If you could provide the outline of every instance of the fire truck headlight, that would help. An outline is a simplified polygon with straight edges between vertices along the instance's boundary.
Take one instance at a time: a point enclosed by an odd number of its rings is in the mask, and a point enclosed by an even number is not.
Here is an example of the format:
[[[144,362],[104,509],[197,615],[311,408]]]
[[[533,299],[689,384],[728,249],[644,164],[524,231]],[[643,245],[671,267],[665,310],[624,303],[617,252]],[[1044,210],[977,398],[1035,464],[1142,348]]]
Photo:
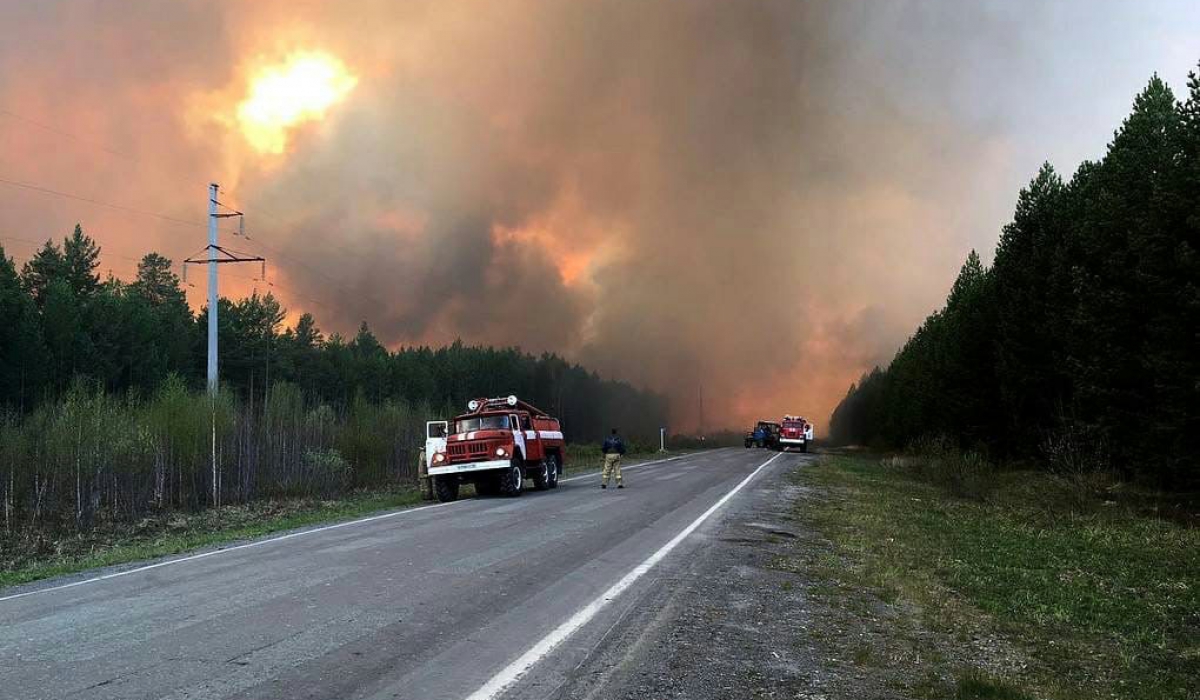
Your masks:
[[[498,447],[495,452],[496,456],[500,457],[504,457],[508,454],[507,450],[503,447]]]
[[[516,406],[518,401],[516,395],[509,395],[506,400],[507,404],[510,406]]]
[[[441,453],[439,452],[434,455],[433,461],[436,463],[440,463],[445,461],[446,457],[445,453]]]

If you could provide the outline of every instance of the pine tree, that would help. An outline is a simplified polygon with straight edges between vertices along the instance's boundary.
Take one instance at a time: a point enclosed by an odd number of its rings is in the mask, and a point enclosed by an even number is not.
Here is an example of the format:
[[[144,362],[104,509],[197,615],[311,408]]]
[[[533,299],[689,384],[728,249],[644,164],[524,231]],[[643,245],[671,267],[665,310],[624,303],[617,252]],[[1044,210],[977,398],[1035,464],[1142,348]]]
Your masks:
[[[1156,76],[1134,101],[1133,111],[1116,133],[1104,159],[1090,175],[1083,194],[1090,205],[1074,223],[1080,259],[1077,263],[1077,306],[1072,320],[1070,353],[1075,400],[1072,404],[1083,427],[1111,449],[1115,464],[1125,468],[1148,450],[1153,454],[1158,437],[1155,421],[1147,419],[1156,399],[1153,356],[1160,351],[1148,343],[1152,322],[1171,293],[1162,274],[1172,230],[1178,228],[1179,202],[1172,185],[1177,182],[1181,119],[1169,87]],[[1164,318],[1162,323],[1178,323],[1176,319]]]
[[[0,407],[14,407],[19,410],[31,405],[38,392],[42,377],[44,348],[34,302],[22,286],[13,261],[0,245],[0,320],[0,382]]]
[[[1057,410],[1068,397],[1067,383],[1062,365],[1061,306],[1070,303],[1070,286],[1063,270],[1059,269],[1067,229],[1061,215],[1066,186],[1050,164],[1044,164],[1036,177],[1019,195],[1013,221],[1003,228],[992,269],[996,308],[996,371],[1003,416],[1002,429],[1015,438],[1008,444],[1016,451],[1031,455],[1039,448],[1039,437],[1023,427],[1031,424],[1048,425],[1053,421]]]
[[[47,290],[52,280],[65,277],[65,262],[61,249],[51,241],[48,240],[41,249],[32,256],[24,265],[21,273],[22,283],[40,310],[45,304]]]
[[[72,234],[64,240],[63,253],[64,274],[77,299],[84,303],[100,288],[100,280],[96,271],[99,264],[100,249],[92,239],[85,235],[80,224],[76,224]]]
[[[43,331],[48,350],[50,373],[50,379],[56,391],[65,390],[78,368],[80,344],[82,331],[81,312],[75,294],[66,279],[60,278],[51,281],[46,289],[42,317]]]
[[[314,318],[311,313],[305,312],[299,319],[295,328],[294,338],[297,347],[307,349],[315,349],[320,347],[324,343],[324,338],[321,332],[317,326]]]
[[[363,359],[373,358],[388,354],[387,351],[371,331],[366,321],[362,321],[354,340],[351,343],[352,351],[359,357]]]
[[[156,253],[148,253],[138,264],[136,280],[130,285],[133,291],[153,305],[187,303],[177,275],[171,270],[172,260]]]

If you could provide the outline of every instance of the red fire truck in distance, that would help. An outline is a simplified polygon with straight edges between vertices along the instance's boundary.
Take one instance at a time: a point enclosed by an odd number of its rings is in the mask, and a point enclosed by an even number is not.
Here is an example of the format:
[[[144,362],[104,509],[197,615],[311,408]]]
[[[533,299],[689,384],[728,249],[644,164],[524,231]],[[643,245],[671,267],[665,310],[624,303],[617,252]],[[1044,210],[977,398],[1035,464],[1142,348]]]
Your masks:
[[[803,418],[799,416],[785,415],[782,422],[778,444],[780,450],[785,451],[791,448],[797,448],[802,452],[807,452],[810,444],[813,439],[813,426]]]
[[[559,420],[512,395],[507,397],[473,399],[468,404],[468,411],[450,422],[444,450],[433,453],[428,470],[438,501],[456,501],[461,483],[473,483],[478,494],[517,496],[523,492],[525,479],[532,479],[537,490],[556,488],[563,471],[564,441]]]

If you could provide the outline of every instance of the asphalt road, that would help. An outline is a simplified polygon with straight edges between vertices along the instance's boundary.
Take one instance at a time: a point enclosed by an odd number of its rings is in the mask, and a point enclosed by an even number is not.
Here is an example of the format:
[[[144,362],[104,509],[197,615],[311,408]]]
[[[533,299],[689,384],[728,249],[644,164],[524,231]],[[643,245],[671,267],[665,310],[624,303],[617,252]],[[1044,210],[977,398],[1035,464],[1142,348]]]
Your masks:
[[[640,604],[659,599],[673,571],[687,571],[721,521],[745,506],[748,492],[765,488],[806,457],[737,448],[707,452],[628,470],[624,490],[599,490],[596,474],[572,479],[553,492],[529,492],[517,499],[487,498],[416,509],[138,568],[105,572],[0,593],[0,698],[156,698],[408,698],[433,699],[538,698],[565,694],[607,639],[645,616],[629,614]]]

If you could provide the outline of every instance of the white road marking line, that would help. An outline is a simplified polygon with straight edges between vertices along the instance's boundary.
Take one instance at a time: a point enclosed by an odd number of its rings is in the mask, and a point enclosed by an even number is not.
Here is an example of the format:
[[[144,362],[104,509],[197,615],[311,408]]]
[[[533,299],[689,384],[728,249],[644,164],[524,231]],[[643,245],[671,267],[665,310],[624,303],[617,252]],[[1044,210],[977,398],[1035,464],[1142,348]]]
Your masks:
[[[472,502],[472,499],[415,507],[319,527],[201,553],[172,559],[74,582],[27,591],[0,597],[0,603],[28,596],[62,590],[87,584],[121,577],[167,566],[201,559],[216,555],[264,545],[331,530],[385,519],[426,510],[459,504]],[[631,465],[628,469],[680,459],[691,455],[680,455],[673,457]],[[598,473],[579,476],[561,480],[566,482],[598,475]]]
[[[594,617],[602,609],[661,561],[688,536],[743,488],[782,453],[777,453],[764,462],[701,515],[669,541],[602,594],[544,637],[523,654],[495,675],[485,684],[466,698],[466,700],[494,700],[538,662]]]
[[[411,508],[324,526],[201,553],[167,560],[148,565],[60,585],[0,597],[1,602],[38,594],[71,588],[90,583],[107,580],[158,568],[200,559],[216,555],[278,542],[294,538],[331,530],[436,508],[471,502],[470,500],[447,502]]]

